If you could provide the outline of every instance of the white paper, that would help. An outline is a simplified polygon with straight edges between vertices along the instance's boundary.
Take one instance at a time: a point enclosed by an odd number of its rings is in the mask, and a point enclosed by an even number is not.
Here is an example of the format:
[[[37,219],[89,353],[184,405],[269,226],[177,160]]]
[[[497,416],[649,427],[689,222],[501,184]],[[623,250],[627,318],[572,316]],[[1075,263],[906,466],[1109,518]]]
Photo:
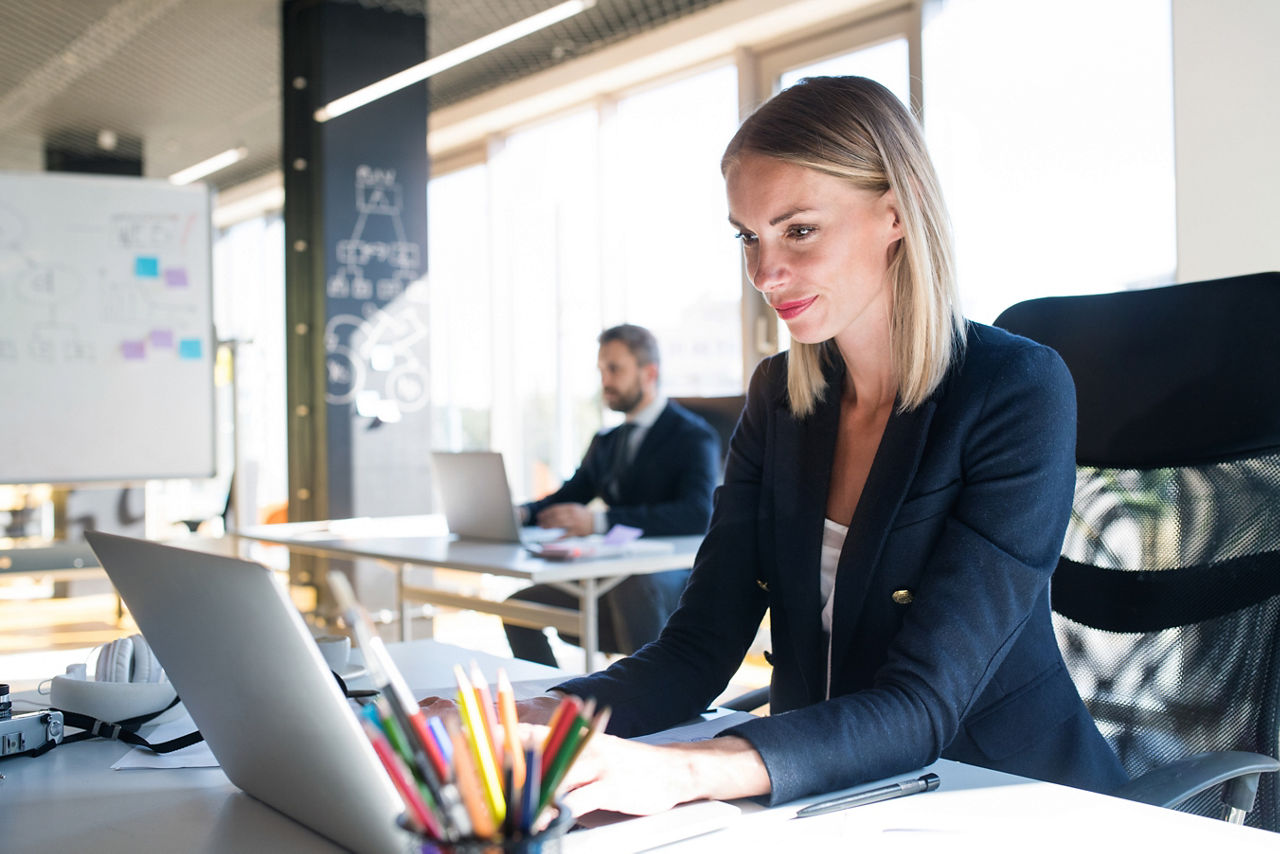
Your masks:
[[[164,754],[158,754],[146,748],[135,747],[110,767],[114,770],[153,768],[179,768],[218,767],[218,762],[206,742],[201,741],[187,747]],[[179,720],[157,726],[140,734],[150,743],[157,744],[181,737],[194,731],[195,727],[189,716]]]

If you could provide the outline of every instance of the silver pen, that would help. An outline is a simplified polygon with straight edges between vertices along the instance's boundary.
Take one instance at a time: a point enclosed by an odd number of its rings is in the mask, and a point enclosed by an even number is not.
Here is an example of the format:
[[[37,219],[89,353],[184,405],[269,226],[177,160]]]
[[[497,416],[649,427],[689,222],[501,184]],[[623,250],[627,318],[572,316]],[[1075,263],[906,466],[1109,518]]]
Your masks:
[[[918,778],[899,782],[815,803],[805,807],[798,811],[794,818],[801,818],[814,816],[908,795],[935,790],[940,786],[940,778],[935,773],[926,773]]]

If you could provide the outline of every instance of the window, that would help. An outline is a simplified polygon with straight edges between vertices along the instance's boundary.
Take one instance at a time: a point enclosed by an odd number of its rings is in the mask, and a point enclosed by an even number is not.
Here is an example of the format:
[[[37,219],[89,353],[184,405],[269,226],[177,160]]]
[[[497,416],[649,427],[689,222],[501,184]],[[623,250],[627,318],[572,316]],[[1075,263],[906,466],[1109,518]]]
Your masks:
[[[742,390],[740,289],[736,246],[729,236],[718,157],[737,124],[736,70],[723,65],[516,131],[493,145],[485,163],[432,178],[428,191],[434,425],[437,448],[491,448],[502,451],[517,500],[546,494],[574,471],[595,431],[618,416],[605,412],[600,398],[596,338],[603,328],[626,321],[647,326],[658,336],[663,356],[663,390],[672,395],[738,394]]]
[[[719,166],[722,152],[737,127],[737,77],[735,67],[727,65],[622,98],[607,121],[605,219],[608,224],[608,248],[604,261],[606,324],[625,321],[648,327],[657,337],[662,355],[661,380],[664,393],[683,396],[739,395],[743,387],[739,250],[728,225],[724,185]]]
[[[924,24],[925,131],[953,219],[961,291],[967,316],[989,323],[1008,305],[1032,297],[1109,291],[1172,282],[1176,265],[1170,8],[1168,0],[1082,0],[1072,3],[1028,3],[1017,0],[949,0]]]

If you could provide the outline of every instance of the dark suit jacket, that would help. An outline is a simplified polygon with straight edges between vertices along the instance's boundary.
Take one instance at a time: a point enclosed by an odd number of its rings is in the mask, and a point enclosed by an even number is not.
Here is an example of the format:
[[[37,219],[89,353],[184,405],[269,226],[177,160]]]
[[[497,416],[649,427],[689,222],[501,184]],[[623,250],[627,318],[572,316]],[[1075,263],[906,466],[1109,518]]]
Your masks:
[[[768,767],[774,804],[915,769],[942,757],[1105,792],[1127,779],[1080,700],[1061,659],[1050,620],[1047,584],[1058,559],[1073,496],[1075,408],[1073,381],[1059,357],[1050,349],[991,327],[970,324],[966,355],[925,405],[890,417],[839,560],[835,590],[830,702],[824,702],[827,655],[820,619],[819,560],[844,365],[831,365],[827,396],[813,415],[798,421],[786,408],[786,354],[764,361],[753,376],[744,416],[732,440],[724,484],[717,494],[714,517],[683,598],[659,640],[600,674],[566,682],[563,688],[613,707],[609,731],[628,736],[669,726],[697,714],[720,693],[742,660],[766,608],[771,609],[771,715],[729,730],[753,743]]]
[[[642,529],[646,535],[659,536],[693,535],[705,533],[711,515],[712,497],[719,477],[720,445],[718,436],[705,421],[674,402],[670,401],[646,433],[618,485],[620,500],[610,503],[606,516],[610,525],[621,524]],[[540,500],[526,505],[532,521],[543,508],[552,504],[568,502],[583,504],[603,495],[620,436],[618,428],[595,435],[576,473],[554,493]]]

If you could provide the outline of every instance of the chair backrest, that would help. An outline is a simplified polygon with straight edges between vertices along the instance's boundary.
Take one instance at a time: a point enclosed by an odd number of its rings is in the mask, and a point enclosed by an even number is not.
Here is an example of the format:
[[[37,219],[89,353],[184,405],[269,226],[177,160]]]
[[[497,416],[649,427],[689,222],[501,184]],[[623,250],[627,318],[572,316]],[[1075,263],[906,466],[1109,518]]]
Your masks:
[[[1010,307],[995,324],[1059,351],[1075,379],[1079,409],[1076,493],[1072,517],[1051,591],[1060,645],[1082,697],[1131,776],[1199,751],[1237,749],[1280,755],[1280,272],[1119,293],[1033,300]],[[1274,774],[1265,775],[1247,824],[1280,831],[1280,796]],[[1181,809],[1215,817],[1222,809],[1212,791],[1187,802]]]
[[[672,400],[707,421],[719,436],[721,445],[721,459],[722,465],[727,456],[730,437],[736,427],[745,404],[745,395],[716,397],[673,397]]]

